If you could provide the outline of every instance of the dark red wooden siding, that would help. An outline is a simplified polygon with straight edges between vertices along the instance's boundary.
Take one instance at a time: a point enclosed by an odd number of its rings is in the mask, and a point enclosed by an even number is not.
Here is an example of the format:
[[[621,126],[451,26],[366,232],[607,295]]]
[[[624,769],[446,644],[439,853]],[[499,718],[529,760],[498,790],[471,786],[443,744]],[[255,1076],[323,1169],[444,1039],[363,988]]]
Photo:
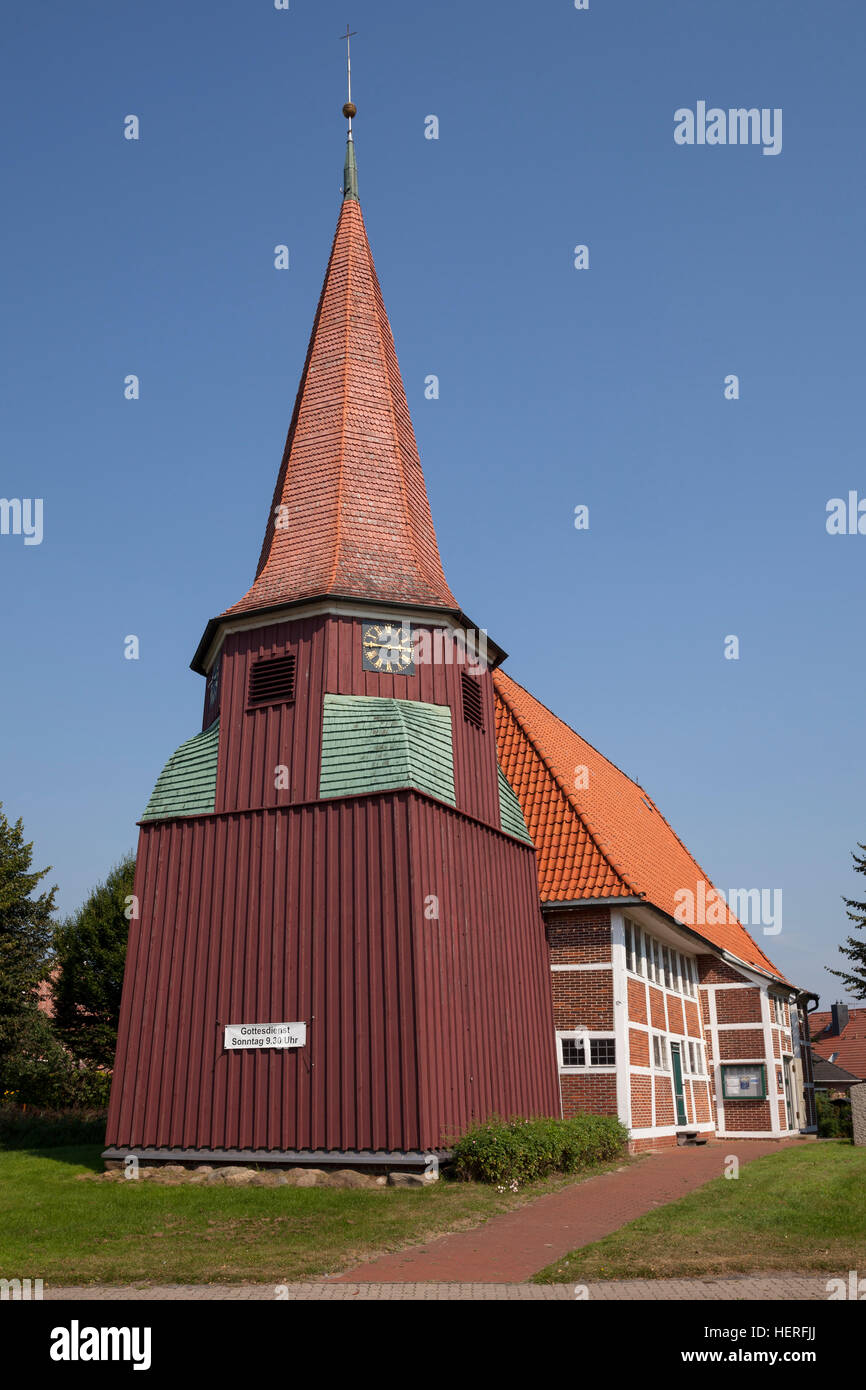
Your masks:
[[[499,813],[492,677],[488,671],[479,676],[485,720],[483,733],[463,720],[460,677],[465,665],[443,662],[419,665],[411,677],[364,672],[361,668],[361,618],[326,615],[230,634],[222,652],[220,752],[215,807],[217,811],[279,806],[318,799],[324,693],[388,696],[451,706],[454,747],[455,790],[458,808],[490,825],[499,826]],[[247,710],[247,695],[250,666],[255,659],[295,654],[296,702]],[[288,768],[288,788],[276,789],[276,767]]]
[[[531,850],[412,792],[307,805],[192,818],[142,827],[136,878],[141,914],[131,930],[107,1138],[111,1147],[411,1150],[439,1146],[471,1119],[490,1113],[559,1113],[546,953]],[[309,1045],[301,1050],[227,1054],[222,1047],[225,1023],[307,1021]],[[424,916],[429,895],[439,898],[439,920]]]

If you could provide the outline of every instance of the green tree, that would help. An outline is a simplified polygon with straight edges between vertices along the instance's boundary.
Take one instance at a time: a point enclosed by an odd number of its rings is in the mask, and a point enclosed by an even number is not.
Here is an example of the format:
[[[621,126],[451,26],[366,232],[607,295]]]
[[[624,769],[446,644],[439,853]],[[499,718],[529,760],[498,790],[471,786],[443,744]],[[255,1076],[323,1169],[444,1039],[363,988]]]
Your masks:
[[[32,842],[25,842],[22,818],[13,824],[4,816],[0,802],[0,1083],[8,1089],[17,1059],[28,1050],[34,1037],[44,1036],[43,1017],[38,1010],[38,986],[45,978],[49,967],[56,886],[33,897],[34,890],[51,869],[35,870],[32,866]]]
[[[111,1067],[114,1059],[129,923],[130,900],[133,892],[135,857],[128,853],[109,873],[104,881],[96,886],[81,908],[57,927],[54,938],[56,965],[52,980],[55,1031],[74,1057],[82,1062]]]
[[[866,938],[856,938],[850,935],[844,944],[838,948],[841,954],[853,963],[850,970],[836,970],[826,967],[830,973],[842,979],[849,993],[856,999],[866,1000]],[[851,900],[844,898],[848,910],[847,915],[855,924],[855,930],[862,931],[866,928],[866,901]],[[866,845],[858,843],[858,849],[864,853],[852,852],[856,872],[866,875]]]

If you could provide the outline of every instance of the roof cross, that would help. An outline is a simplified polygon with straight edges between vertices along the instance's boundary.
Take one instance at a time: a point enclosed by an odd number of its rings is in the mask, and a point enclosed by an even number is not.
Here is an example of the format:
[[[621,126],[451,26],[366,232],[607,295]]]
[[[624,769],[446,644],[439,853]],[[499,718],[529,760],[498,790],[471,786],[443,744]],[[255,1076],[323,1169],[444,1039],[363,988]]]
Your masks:
[[[345,41],[347,46],[347,73],[348,99],[343,108],[343,114],[348,117],[349,125],[348,129],[350,137],[352,130],[352,118],[356,113],[356,109],[352,103],[351,88],[351,71],[350,38],[356,36],[357,31],[351,31],[347,22],[347,26],[345,35],[341,35],[341,41]]]

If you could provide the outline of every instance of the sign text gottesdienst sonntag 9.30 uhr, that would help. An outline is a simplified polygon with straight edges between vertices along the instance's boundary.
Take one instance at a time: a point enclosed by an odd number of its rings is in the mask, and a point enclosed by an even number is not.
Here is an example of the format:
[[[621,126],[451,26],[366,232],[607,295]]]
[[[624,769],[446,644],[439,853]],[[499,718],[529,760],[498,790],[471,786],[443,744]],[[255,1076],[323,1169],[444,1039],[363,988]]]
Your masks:
[[[306,1022],[284,1022],[282,1023],[269,1023],[226,1025],[224,1033],[224,1045],[226,1050],[265,1048],[297,1048],[306,1045]]]

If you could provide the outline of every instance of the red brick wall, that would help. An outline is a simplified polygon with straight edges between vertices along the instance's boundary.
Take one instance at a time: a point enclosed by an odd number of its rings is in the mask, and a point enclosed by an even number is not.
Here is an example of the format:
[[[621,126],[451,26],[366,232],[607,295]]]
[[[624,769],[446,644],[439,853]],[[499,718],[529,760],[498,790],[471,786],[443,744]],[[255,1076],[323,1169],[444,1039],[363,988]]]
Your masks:
[[[564,1118],[570,1118],[582,1112],[616,1115],[617,1111],[616,1078],[613,1073],[561,1074],[561,1079]]]
[[[675,1134],[667,1136],[659,1136],[642,1139],[635,1139],[630,1141],[628,1146],[630,1154],[676,1147],[678,1142]]]
[[[629,1032],[630,1044],[630,1062],[632,1066],[649,1066],[649,1047],[648,1034],[641,1030],[631,1028]]]
[[[693,1082],[695,1105],[695,1123],[702,1123],[710,1121],[712,1117],[708,1085],[704,1082]]]
[[[734,1060],[738,1059],[751,1060],[764,1057],[764,1039],[763,1030],[750,1028],[726,1030],[719,1030],[719,1060]]]
[[[649,989],[650,1011],[652,1026],[660,1031],[666,1030],[666,1021],[664,1003],[664,996],[661,990],[650,985]]]
[[[612,971],[604,970],[587,971],[553,971],[551,975],[555,1028],[561,1030],[582,1027],[612,1032],[614,1024]]]
[[[611,957],[610,914],[607,908],[593,910],[569,909],[544,913],[551,964],[585,964],[609,962]]]
[[[627,982],[628,988],[628,1015],[630,1020],[646,1023],[647,1017],[645,991],[645,985],[630,977]]]
[[[771,1105],[769,1100],[752,1100],[725,1101],[725,1128],[727,1132],[771,1131]]]
[[[652,1082],[650,1076],[640,1076],[632,1075],[631,1082],[632,1127],[637,1129],[652,1127]]]
[[[761,990],[755,986],[737,990],[720,990],[715,993],[717,1023],[760,1022],[762,1018],[761,1009]]]
[[[746,980],[744,976],[726,963],[712,956],[703,955],[697,957],[700,984],[733,984]]]
[[[657,1126],[674,1125],[674,1111],[672,1083],[668,1075],[656,1074],[656,1118],[655,1122]]]
[[[680,1035],[684,1033],[684,1026],[682,1002],[679,998],[668,993],[667,996],[667,1002],[669,1025],[670,1032]]]
[[[702,1037],[702,1032],[699,1014],[697,1005],[691,1001],[684,1001],[684,1009],[686,1028],[686,1032],[688,1036],[698,1039]]]

